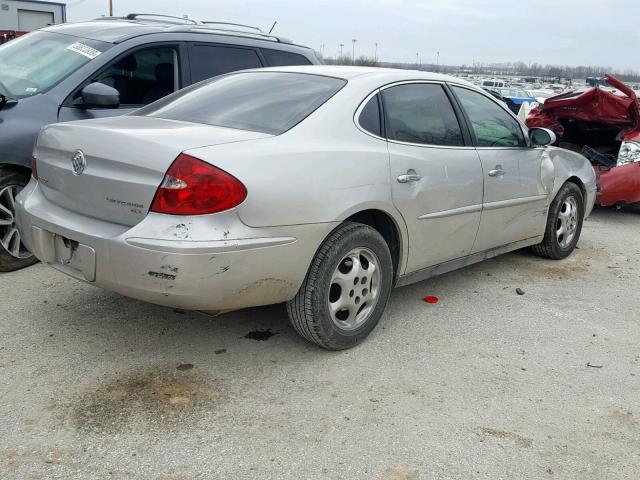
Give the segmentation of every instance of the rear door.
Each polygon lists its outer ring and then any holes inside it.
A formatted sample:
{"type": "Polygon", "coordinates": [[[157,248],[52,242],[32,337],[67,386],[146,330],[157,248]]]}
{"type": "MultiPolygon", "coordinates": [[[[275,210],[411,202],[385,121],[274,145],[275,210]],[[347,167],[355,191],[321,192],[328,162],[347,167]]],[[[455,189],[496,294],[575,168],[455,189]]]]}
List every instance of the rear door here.
{"type": "Polygon", "coordinates": [[[117,57],[99,70],[75,89],[73,93],[66,99],[59,111],[59,121],[65,121],[112,117],[126,114],[155,101],[185,86],[184,64],[185,48],[179,44],[156,44],[152,46],[146,46],[129,51],[117,57]],[[81,91],[87,85],[94,82],[103,83],[118,90],[120,94],[120,107],[115,109],[93,108],[84,108],[82,104],[81,91]]]}
{"type": "Polygon", "coordinates": [[[483,251],[540,235],[540,228],[546,215],[547,193],[548,186],[543,185],[542,166],[544,148],[530,148],[522,127],[515,117],[490,97],[468,88],[454,85],[452,89],[464,110],[481,161],[484,174],[484,190],[482,218],[473,253],[483,251]]]}
{"type": "Polygon", "coordinates": [[[393,202],[404,218],[409,232],[409,253],[407,273],[468,255],[473,245],[479,225],[482,200],[483,182],[481,165],[476,150],[467,144],[468,139],[462,128],[448,93],[442,84],[434,83],[411,82],[391,86],[382,90],[386,134],[390,156],[392,192],[393,202]]]}
{"type": "Polygon", "coordinates": [[[191,43],[189,46],[189,60],[192,84],[213,77],[240,70],[255,68],[259,68],[264,66],[257,49],[246,47],[220,44],[202,43],[191,43]]]}

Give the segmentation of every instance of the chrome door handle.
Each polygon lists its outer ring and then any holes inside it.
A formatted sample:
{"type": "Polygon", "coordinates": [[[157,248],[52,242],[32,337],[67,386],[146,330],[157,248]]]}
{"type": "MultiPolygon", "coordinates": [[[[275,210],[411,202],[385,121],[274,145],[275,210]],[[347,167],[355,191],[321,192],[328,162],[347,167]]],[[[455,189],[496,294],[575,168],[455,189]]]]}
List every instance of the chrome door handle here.
{"type": "Polygon", "coordinates": [[[502,176],[506,174],[506,171],[502,169],[503,168],[499,165],[498,164],[495,168],[495,169],[489,171],[488,175],[492,177],[502,176]]]}
{"type": "Polygon", "coordinates": [[[406,174],[400,175],[396,178],[399,183],[412,183],[421,180],[422,176],[416,173],[414,169],[409,169],[406,174]]]}

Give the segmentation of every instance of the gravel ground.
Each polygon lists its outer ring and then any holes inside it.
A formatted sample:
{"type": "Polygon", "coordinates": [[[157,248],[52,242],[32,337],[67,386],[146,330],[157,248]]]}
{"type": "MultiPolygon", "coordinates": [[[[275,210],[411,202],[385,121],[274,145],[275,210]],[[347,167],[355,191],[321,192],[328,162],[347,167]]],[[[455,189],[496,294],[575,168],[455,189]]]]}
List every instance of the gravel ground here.
{"type": "Polygon", "coordinates": [[[640,241],[640,212],[596,210],[585,226],[579,249],[565,262],[546,261],[520,251],[418,284],[395,290],[383,321],[364,344],[348,352],[328,353],[302,341],[289,326],[283,306],[250,309],[215,318],[153,306],[93,288],[40,265],[0,277],[3,304],[0,313],[0,473],[1,479],[211,479],[215,478],[332,479],[637,479],[640,468],[640,241]],[[441,301],[434,305],[421,301],[425,294],[437,295],[441,301]]]}

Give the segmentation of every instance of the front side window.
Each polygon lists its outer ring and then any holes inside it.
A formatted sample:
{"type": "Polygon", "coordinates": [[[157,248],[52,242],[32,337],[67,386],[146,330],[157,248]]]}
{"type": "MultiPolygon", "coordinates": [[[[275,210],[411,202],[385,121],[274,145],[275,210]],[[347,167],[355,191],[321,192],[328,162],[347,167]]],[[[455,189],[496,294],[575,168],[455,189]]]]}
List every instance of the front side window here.
{"type": "Polygon", "coordinates": [[[37,31],[18,38],[0,46],[0,94],[17,99],[32,96],[47,90],[111,47],[108,43],[44,31],[37,31]]]}
{"type": "Polygon", "coordinates": [[[465,88],[452,86],[469,118],[478,146],[483,147],[526,147],[526,142],[520,123],[493,101],[481,94],[465,88]]]}
{"type": "Polygon", "coordinates": [[[155,47],[136,51],[118,59],[90,80],[94,82],[99,82],[115,88],[120,94],[120,103],[124,106],[136,106],[149,104],[179,89],[179,67],[177,51],[172,47],[155,47]]]}
{"type": "Polygon", "coordinates": [[[192,81],[194,83],[210,78],[235,71],[263,67],[256,51],[249,49],[214,45],[196,44],[192,46],[190,58],[192,81]]]}
{"type": "Polygon", "coordinates": [[[462,133],[452,106],[442,86],[437,84],[405,84],[385,89],[382,93],[386,117],[386,132],[389,139],[412,143],[447,146],[460,146],[464,145],[462,133]]]}
{"type": "Polygon", "coordinates": [[[257,72],[231,74],[219,77],[202,84],[186,88],[154,104],[137,111],[133,114],[167,119],[254,131],[278,135],[283,133],[297,124],[317,109],[342,88],[346,84],[346,80],[318,75],[278,72],[257,72]]]}

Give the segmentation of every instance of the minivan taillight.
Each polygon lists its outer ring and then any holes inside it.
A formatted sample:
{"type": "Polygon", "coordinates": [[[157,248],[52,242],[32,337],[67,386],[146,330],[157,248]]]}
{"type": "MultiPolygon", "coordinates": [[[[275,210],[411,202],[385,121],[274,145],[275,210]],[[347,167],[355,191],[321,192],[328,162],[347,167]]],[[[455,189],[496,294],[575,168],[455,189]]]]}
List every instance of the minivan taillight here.
{"type": "Polygon", "coordinates": [[[184,154],[180,154],[171,165],[157,191],[151,205],[150,211],[159,213],[179,215],[192,215],[209,214],[227,210],[236,206],[243,202],[248,194],[244,185],[237,179],[228,173],[214,166],[194,157],[184,154]]]}

